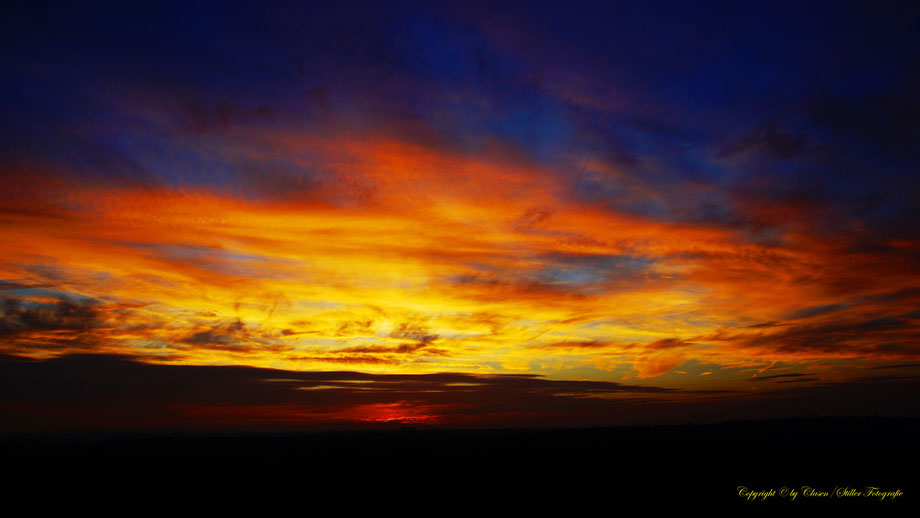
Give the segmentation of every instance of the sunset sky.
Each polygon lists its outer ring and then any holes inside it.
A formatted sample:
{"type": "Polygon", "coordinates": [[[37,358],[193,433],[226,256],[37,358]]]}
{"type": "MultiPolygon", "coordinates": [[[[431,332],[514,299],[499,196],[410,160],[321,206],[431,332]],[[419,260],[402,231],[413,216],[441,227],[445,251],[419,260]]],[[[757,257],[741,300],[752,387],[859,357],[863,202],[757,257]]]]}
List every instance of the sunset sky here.
{"type": "Polygon", "coordinates": [[[455,426],[543,426],[604,425],[823,415],[917,414],[920,345],[920,15],[892,4],[706,2],[484,3],[466,2],[265,3],[134,2],[13,9],[1,19],[0,134],[0,411],[7,430],[347,427],[385,423],[455,426]]]}

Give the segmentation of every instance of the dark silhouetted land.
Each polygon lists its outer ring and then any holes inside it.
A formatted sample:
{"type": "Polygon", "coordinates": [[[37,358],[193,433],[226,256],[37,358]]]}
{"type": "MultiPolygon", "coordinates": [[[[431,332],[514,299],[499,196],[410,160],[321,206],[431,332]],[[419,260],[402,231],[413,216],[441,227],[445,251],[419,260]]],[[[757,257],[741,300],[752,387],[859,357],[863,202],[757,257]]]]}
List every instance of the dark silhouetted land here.
{"type": "Polygon", "coordinates": [[[14,487],[32,494],[105,495],[105,500],[165,505],[187,498],[224,506],[239,502],[331,502],[344,507],[432,509],[434,515],[450,509],[477,510],[496,506],[507,511],[553,509],[577,515],[592,509],[617,509],[636,498],[651,508],[674,502],[689,506],[730,506],[735,507],[860,505],[880,510],[913,505],[918,500],[917,441],[920,419],[877,418],[822,418],[727,422],[722,424],[558,430],[463,430],[405,429],[385,431],[255,435],[35,435],[4,438],[2,445],[6,471],[15,478],[14,487]],[[757,490],[811,487],[823,491],[871,486],[904,492],[904,496],[881,502],[876,498],[824,498],[799,496],[794,503],[775,496],[749,503],[738,495],[738,485],[757,490]]]}

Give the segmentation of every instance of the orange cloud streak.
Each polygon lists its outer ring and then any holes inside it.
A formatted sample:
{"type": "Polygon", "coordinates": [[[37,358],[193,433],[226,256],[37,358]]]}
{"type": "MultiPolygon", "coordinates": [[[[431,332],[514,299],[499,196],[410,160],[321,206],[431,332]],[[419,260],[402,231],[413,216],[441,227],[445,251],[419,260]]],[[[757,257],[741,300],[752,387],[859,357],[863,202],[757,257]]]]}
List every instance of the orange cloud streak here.
{"type": "MultiPolygon", "coordinates": [[[[841,254],[841,244],[792,233],[771,244],[753,242],[731,229],[663,222],[570,200],[570,178],[498,152],[475,158],[386,140],[288,137],[275,135],[279,151],[295,157],[307,150],[326,159],[331,180],[267,202],[236,193],[126,186],[104,189],[49,186],[15,198],[32,201],[32,210],[6,204],[2,213],[0,276],[19,284],[21,308],[7,311],[6,350],[39,357],[78,350],[132,353],[158,361],[205,364],[236,363],[294,369],[340,369],[344,365],[375,372],[524,371],[563,376],[567,371],[612,379],[661,377],[689,360],[736,371],[779,362],[792,364],[834,360],[888,361],[916,359],[916,349],[903,345],[916,335],[917,318],[900,317],[920,302],[918,275],[867,252],[841,254]],[[82,313],[70,318],[43,289],[88,299],[82,313]]],[[[726,369],[723,379],[741,379],[726,369]]]]}

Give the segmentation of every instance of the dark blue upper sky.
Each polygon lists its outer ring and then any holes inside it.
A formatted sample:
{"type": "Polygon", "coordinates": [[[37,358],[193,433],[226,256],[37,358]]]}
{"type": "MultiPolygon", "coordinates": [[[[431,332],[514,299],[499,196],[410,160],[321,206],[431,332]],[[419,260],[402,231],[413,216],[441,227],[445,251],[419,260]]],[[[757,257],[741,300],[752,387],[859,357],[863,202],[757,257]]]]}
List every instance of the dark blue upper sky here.
{"type": "Polygon", "coordinates": [[[663,218],[735,224],[740,204],[767,204],[775,198],[798,200],[838,225],[841,212],[869,222],[874,230],[891,233],[894,222],[909,223],[917,188],[920,51],[917,9],[906,3],[781,2],[503,3],[349,3],[345,4],[156,2],[17,6],[5,17],[0,156],[6,165],[41,162],[93,181],[146,181],[233,189],[244,183],[246,168],[296,169],[283,158],[253,165],[227,148],[218,136],[233,127],[273,127],[381,133],[471,153],[498,142],[577,177],[586,156],[621,166],[627,174],[614,179],[588,171],[574,194],[663,218]],[[208,151],[175,136],[183,132],[209,138],[208,151]],[[662,194],[656,201],[630,194],[650,186],[662,194]],[[688,188],[703,185],[716,189],[685,200],[688,188]]]}
{"type": "Polygon", "coordinates": [[[920,238],[916,205],[920,160],[920,35],[918,10],[906,3],[738,2],[452,3],[155,2],[17,6],[4,18],[0,166],[11,182],[22,170],[36,170],[65,185],[200,187],[249,199],[271,200],[300,188],[339,181],[324,168],[329,156],[279,153],[267,135],[304,133],[381,136],[471,156],[494,150],[555,171],[575,199],[648,218],[740,230],[753,242],[772,243],[790,229],[822,236],[841,234],[850,248],[871,249],[920,238]]]}

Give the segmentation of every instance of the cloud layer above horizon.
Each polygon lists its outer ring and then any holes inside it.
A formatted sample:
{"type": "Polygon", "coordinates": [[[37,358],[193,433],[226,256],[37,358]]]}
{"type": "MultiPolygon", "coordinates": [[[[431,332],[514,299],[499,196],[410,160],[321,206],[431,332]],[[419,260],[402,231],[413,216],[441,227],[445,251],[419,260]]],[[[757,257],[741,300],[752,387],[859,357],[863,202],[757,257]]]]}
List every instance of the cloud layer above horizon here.
{"type": "Polygon", "coordinates": [[[377,375],[537,376],[545,382],[603,383],[688,397],[714,390],[749,394],[885,377],[908,379],[920,370],[920,37],[917,8],[902,6],[710,3],[707,9],[671,3],[611,6],[606,4],[349,3],[332,6],[160,3],[14,10],[3,22],[0,134],[0,354],[39,360],[91,353],[169,365],[225,365],[377,375]]]}

